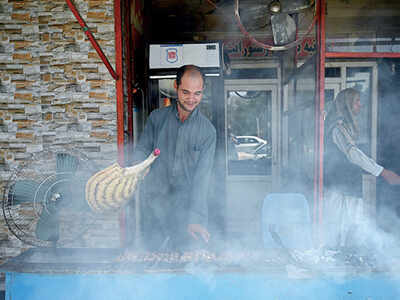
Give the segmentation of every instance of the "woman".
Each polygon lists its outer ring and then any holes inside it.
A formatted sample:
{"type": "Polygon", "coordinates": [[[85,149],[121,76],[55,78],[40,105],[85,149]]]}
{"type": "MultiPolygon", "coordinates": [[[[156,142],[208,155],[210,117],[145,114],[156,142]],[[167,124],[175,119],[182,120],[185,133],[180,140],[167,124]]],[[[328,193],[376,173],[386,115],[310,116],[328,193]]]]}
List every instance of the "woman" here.
{"type": "Polygon", "coordinates": [[[325,215],[327,233],[324,235],[328,238],[327,245],[335,247],[346,246],[346,240],[354,227],[359,225],[363,221],[362,206],[362,173],[365,172],[373,175],[377,177],[382,176],[389,184],[400,184],[400,177],[395,173],[382,167],[369,157],[357,146],[357,142],[359,135],[359,129],[356,118],[361,109],[360,94],[356,89],[348,88],[338,94],[333,104],[332,110],[329,114],[326,123],[327,126],[325,138],[324,173],[325,199],[324,198],[326,217],[325,215]]]}

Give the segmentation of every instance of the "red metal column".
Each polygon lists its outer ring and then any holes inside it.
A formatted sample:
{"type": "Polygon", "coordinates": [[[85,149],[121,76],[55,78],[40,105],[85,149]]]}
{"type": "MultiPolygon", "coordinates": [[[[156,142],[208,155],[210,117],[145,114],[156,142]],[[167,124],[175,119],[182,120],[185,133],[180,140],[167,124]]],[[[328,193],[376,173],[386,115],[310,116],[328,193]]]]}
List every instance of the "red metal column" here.
{"type": "Polygon", "coordinates": [[[127,113],[125,114],[127,117],[127,142],[128,146],[127,149],[127,153],[132,153],[133,149],[133,103],[133,98],[132,79],[134,78],[133,55],[133,49],[132,44],[134,46],[133,32],[131,26],[131,8],[127,7],[125,10],[125,29],[124,38],[126,57],[125,59],[127,79],[126,77],[127,93],[127,113]]]}
{"type": "MultiPolygon", "coordinates": [[[[117,117],[117,137],[118,157],[118,161],[121,166],[124,166],[124,114],[123,81],[123,72],[122,49],[123,45],[122,40],[122,31],[121,8],[121,0],[114,0],[114,14],[115,36],[115,44],[116,66],[116,71],[119,75],[116,83],[117,117]]],[[[120,244],[122,248],[125,245],[126,229],[126,222],[125,213],[126,212],[122,211],[119,217],[120,229],[120,244]]]]}
{"type": "MultiPolygon", "coordinates": [[[[315,148],[314,179],[314,224],[321,225],[323,217],[323,164],[324,142],[324,105],[325,73],[325,0],[318,0],[318,12],[317,41],[319,57],[317,64],[317,85],[318,101],[316,101],[315,116],[315,148]]],[[[317,231],[318,238],[321,238],[321,232],[317,231]]],[[[316,227],[321,229],[321,226],[316,227]]]]}
{"type": "Polygon", "coordinates": [[[124,164],[124,117],[123,80],[122,75],[123,71],[122,50],[123,43],[122,42],[122,31],[121,8],[121,0],[114,0],[114,4],[115,44],[116,68],[117,74],[120,74],[116,82],[117,114],[117,137],[118,157],[118,161],[121,166],[125,165],[124,164]]]}
{"type": "Polygon", "coordinates": [[[325,57],[328,58],[400,58],[400,53],[390,52],[326,52],[325,57]]]}
{"type": "MultiPolygon", "coordinates": [[[[127,122],[126,151],[127,155],[133,152],[133,94],[132,90],[133,66],[133,55],[132,46],[133,42],[131,26],[131,8],[129,4],[128,7],[124,6],[124,33],[123,35],[125,51],[124,64],[125,62],[126,78],[127,102],[125,115],[127,122]]],[[[127,222],[128,214],[126,210],[122,210],[120,216],[120,235],[121,247],[124,247],[126,244],[127,237],[130,233],[127,227],[127,222]]]]}

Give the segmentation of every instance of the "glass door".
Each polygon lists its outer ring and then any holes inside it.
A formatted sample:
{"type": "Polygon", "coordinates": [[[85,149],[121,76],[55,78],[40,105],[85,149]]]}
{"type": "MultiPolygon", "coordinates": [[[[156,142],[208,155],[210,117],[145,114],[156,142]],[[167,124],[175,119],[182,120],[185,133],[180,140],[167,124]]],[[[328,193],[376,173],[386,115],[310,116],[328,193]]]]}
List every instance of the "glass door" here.
{"type": "Polygon", "coordinates": [[[225,129],[226,143],[226,195],[227,203],[226,226],[228,233],[239,235],[247,244],[257,243],[260,236],[260,221],[262,201],[269,192],[279,184],[275,181],[278,177],[279,164],[278,145],[279,118],[277,84],[267,80],[231,80],[225,82],[225,102],[226,124],[225,129]]]}

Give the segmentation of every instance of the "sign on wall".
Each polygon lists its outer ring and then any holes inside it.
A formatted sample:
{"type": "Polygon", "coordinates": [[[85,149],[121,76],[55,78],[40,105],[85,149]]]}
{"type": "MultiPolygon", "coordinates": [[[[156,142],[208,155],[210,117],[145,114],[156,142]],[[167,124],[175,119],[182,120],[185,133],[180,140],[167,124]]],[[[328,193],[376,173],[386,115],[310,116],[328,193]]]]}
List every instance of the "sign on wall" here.
{"type": "MultiPolygon", "coordinates": [[[[254,58],[257,57],[272,57],[280,52],[272,51],[268,50],[258,46],[253,43],[249,39],[245,38],[246,39],[240,39],[224,40],[224,52],[228,54],[231,59],[237,58],[250,57],[254,58]]],[[[316,50],[316,42],[315,38],[309,37],[304,39],[300,44],[296,46],[296,53],[298,58],[303,58],[313,54],[316,50]]],[[[259,41],[268,44],[272,44],[274,41],[267,39],[259,41]]]]}

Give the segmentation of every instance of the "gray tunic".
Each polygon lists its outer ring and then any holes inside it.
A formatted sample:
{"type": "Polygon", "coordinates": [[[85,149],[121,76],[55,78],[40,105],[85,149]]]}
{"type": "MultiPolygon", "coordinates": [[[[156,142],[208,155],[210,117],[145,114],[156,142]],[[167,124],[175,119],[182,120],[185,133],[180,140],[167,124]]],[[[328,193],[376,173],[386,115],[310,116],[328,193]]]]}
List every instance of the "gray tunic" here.
{"type": "Polygon", "coordinates": [[[160,148],[160,155],[152,165],[149,173],[141,186],[141,202],[145,201],[149,207],[153,208],[155,216],[162,216],[167,201],[175,201],[180,208],[184,207],[187,216],[186,223],[207,225],[208,215],[207,196],[210,176],[212,170],[216,141],[216,130],[210,121],[196,108],[183,123],[179,119],[176,104],[153,111],[148,118],[144,131],[134,152],[134,161],[142,161],[156,148],[160,148]]]}

